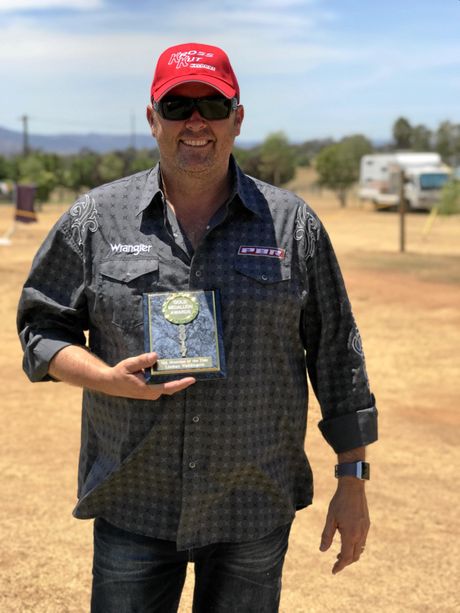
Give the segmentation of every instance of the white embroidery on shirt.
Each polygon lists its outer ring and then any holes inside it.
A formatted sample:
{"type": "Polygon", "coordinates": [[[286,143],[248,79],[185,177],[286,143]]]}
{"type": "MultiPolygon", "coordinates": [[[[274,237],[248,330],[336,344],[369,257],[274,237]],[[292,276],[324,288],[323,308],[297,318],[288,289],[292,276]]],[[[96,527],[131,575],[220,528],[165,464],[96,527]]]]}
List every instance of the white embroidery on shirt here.
{"type": "Polygon", "coordinates": [[[79,245],[82,245],[86,231],[96,232],[98,228],[97,212],[95,199],[86,194],[72,206],[70,210],[70,215],[72,219],[71,225],[71,229],[73,237],[79,245]]]}
{"type": "Polygon", "coordinates": [[[308,211],[306,206],[304,205],[298,212],[294,234],[295,240],[300,241],[305,237],[306,243],[306,251],[305,255],[306,261],[314,256],[316,248],[316,243],[319,241],[320,227],[318,220],[308,211]]]}

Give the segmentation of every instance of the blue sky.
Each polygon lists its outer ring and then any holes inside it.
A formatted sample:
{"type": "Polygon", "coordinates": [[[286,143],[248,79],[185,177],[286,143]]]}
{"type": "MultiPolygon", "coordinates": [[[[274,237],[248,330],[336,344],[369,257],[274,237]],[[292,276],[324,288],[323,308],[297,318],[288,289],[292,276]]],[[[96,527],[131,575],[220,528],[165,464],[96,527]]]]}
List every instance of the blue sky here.
{"type": "Polygon", "coordinates": [[[149,133],[144,114],[156,58],[165,47],[182,42],[202,42],[223,47],[228,53],[238,77],[246,116],[240,141],[262,140],[270,132],[283,130],[292,141],[298,142],[313,138],[334,137],[360,132],[372,138],[390,138],[393,121],[400,115],[434,129],[444,118],[460,124],[460,0],[191,0],[0,0],[0,126],[20,130],[20,115],[30,115],[30,131],[35,133],[86,132],[129,133],[133,116],[137,133],[149,133]]]}

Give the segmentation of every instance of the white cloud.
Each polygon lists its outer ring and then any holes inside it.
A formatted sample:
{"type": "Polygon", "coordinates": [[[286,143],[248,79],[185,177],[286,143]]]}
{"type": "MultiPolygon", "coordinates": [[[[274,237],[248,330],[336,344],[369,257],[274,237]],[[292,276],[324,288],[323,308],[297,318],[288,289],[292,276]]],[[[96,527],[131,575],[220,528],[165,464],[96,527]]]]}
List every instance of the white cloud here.
{"type": "Polygon", "coordinates": [[[37,10],[60,9],[90,10],[104,7],[104,0],[1,0],[0,7],[0,11],[7,12],[19,12],[25,10],[37,10]]]}

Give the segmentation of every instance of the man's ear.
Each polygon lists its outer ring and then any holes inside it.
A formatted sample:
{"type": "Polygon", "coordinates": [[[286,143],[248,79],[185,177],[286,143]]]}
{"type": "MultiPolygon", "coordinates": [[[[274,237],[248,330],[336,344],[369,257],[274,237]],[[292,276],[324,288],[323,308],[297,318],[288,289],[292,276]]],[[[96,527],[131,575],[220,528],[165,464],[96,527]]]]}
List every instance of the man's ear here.
{"type": "Polygon", "coordinates": [[[240,133],[242,124],[244,117],[244,107],[240,104],[235,111],[235,119],[234,123],[235,131],[235,136],[238,136],[240,133]]]}
{"type": "Polygon", "coordinates": [[[149,104],[146,109],[146,117],[153,135],[154,137],[155,135],[155,126],[154,113],[153,108],[151,104],[149,104]]]}

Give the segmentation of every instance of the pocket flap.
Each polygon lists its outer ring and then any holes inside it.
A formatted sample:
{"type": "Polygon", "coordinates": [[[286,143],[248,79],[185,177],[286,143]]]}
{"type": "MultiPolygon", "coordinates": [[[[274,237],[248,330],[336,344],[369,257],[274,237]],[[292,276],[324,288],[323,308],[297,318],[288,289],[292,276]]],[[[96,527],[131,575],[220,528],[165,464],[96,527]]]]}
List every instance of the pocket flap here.
{"type": "Polygon", "coordinates": [[[102,262],[101,265],[101,274],[107,277],[121,282],[128,283],[141,276],[158,270],[158,259],[147,259],[113,260],[102,262]]]}
{"type": "Polygon", "coordinates": [[[289,280],[291,276],[290,267],[286,265],[287,263],[274,259],[245,256],[236,256],[234,263],[234,269],[239,273],[245,276],[253,279],[263,284],[271,284],[289,280]]]}

